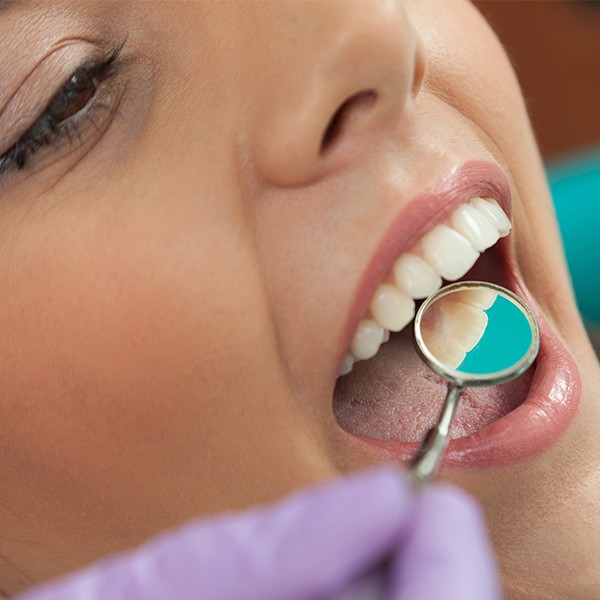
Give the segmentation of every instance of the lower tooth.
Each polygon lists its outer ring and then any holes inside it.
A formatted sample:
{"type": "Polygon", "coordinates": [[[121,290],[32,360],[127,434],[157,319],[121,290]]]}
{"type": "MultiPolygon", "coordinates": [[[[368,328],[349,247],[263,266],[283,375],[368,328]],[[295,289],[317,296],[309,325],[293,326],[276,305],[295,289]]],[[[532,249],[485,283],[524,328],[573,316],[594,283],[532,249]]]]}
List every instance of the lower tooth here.
{"type": "Polygon", "coordinates": [[[463,276],[473,265],[479,257],[479,252],[462,236],[458,232],[446,225],[438,225],[422,238],[422,245],[424,258],[445,280],[454,281],[463,276]]]}

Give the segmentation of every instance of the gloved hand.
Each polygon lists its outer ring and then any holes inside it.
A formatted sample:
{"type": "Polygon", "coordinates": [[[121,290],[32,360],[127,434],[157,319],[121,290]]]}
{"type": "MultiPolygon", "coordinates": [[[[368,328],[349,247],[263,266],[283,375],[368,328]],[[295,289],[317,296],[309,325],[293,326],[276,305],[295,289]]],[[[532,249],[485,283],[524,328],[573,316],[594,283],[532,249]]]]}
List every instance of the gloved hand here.
{"type": "Polygon", "coordinates": [[[342,479],[329,484],[296,494],[273,506],[196,522],[152,541],[138,550],[103,562],[48,586],[20,596],[19,600],[330,600],[490,600],[500,598],[497,574],[480,512],[475,503],[458,490],[434,485],[418,494],[413,491],[400,471],[389,467],[342,479]]]}

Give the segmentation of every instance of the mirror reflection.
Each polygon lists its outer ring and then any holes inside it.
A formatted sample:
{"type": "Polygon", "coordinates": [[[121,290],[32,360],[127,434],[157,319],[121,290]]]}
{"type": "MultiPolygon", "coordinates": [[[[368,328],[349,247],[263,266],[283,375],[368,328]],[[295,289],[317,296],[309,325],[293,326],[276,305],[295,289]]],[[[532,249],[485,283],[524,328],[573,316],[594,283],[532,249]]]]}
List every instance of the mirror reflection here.
{"type": "Polygon", "coordinates": [[[511,369],[523,361],[534,351],[536,330],[534,320],[517,301],[499,290],[481,285],[481,287],[459,288],[438,298],[427,307],[422,316],[420,326],[422,341],[429,352],[445,369],[473,377],[482,376],[487,377],[511,369]]]}

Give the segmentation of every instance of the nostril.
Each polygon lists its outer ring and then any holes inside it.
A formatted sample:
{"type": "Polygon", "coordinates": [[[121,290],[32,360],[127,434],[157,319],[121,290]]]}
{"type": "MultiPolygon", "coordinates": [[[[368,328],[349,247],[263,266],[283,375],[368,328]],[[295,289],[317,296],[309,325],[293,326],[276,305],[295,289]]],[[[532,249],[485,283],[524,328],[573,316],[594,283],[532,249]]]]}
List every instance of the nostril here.
{"type": "Polygon", "coordinates": [[[373,90],[366,90],[353,95],[342,103],[331,119],[323,135],[321,142],[321,154],[326,153],[350,126],[355,121],[361,117],[370,109],[377,99],[377,93],[373,90]]]}

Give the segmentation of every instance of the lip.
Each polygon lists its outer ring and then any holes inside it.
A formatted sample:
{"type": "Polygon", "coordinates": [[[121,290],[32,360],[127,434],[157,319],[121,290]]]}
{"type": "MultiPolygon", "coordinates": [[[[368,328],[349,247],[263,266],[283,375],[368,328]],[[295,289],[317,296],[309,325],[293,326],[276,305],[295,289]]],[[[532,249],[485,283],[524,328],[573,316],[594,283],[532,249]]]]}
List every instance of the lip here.
{"type": "Polygon", "coordinates": [[[382,239],[359,281],[340,341],[336,367],[338,372],[359,322],[364,315],[377,286],[391,268],[394,261],[428,231],[448,217],[456,207],[475,197],[490,197],[497,200],[510,219],[512,212],[510,186],[505,173],[495,164],[487,161],[473,160],[462,164],[454,168],[431,187],[414,198],[394,219],[382,239]]]}
{"type": "MultiPolygon", "coordinates": [[[[553,331],[546,319],[521,280],[515,265],[509,261],[505,265],[508,287],[526,301],[534,313],[540,327],[540,350],[535,363],[535,370],[531,386],[524,403],[500,419],[467,437],[451,440],[442,465],[485,467],[504,464],[540,453],[553,444],[572,421],[581,402],[582,384],[578,369],[572,357],[553,331]]],[[[393,458],[405,462],[413,458],[419,445],[414,443],[378,440],[359,436],[355,438],[393,458]]]]}
{"type": "MultiPolygon", "coordinates": [[[[488,466],[504,464],[542,452],[558,439],[574,418],[581,401],[582,385],[579,372],[571,355],[560,341],[525,285],[517,265],[509,253],[507,244],[501,242],[500,249],[506,286],[528,303],[538,321],[540,332],[540,349],[535,364],[534,376],[526,399],[521,405],[500,419],[467,437],[451,440],[442,464],[449,466],[488,466]]],[[[359,286],[342,342],[344,352],[359,321],[364,314],[375,288],[400,253],[412,245],[425,231],[445,218],[458,205],[477,195],[486,195],[496,198],[510,218],[510,189],[505,174],[493,164],[478,161],[464,164],[416,199],[395,219],[369,264],[359,286]]],[[[386,441],[346,434],[388,458],[405,462],[413,457],[418,447],[415,442],[386,441]]]]}
{"type": "Polygon", "coordinates": [[[507,260],[506,269],[511,289],[527,302],[535,315],[540,329],[540,349],[531,386],[524,403],[499,420],[480,430],[471,436],[450,441],[445,464],[476,465],[502,464],[540,453],[557,440],[573,419],[581,402],[582,384],[578,369],[570,354],[558,338],[522,281],[515,264],[507,260]]]}

